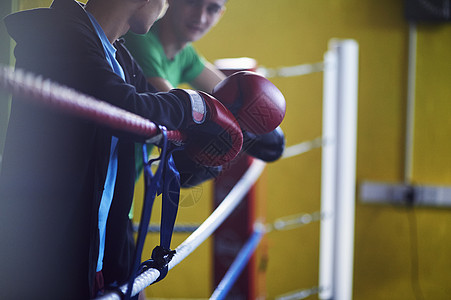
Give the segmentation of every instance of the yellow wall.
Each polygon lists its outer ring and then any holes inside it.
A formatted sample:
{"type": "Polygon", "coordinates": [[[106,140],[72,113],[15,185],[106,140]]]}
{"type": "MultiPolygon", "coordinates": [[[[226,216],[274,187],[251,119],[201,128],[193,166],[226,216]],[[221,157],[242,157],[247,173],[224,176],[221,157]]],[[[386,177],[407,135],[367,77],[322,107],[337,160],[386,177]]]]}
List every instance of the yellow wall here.
{"type": "MultiPolygon", "coordinates": [[[[255,58],[263,66],[276,67],[321,61],[329,39],[335,37],[356,39],[360,46],[357,175],[358,182],[365,180],[399,182],[403,180],[408,26],[403,16],[403,1],[382,0],[378,1],[364,0],[230,0],[222,20],[212,32],[195,45],[211,62],[218,58],[247,56],[255,58]]],[[[419,280],[425,299],[448,299],[451,292],[449,281],[451,277],[451,220],[449,210],[424,208],[409,209],[387,205],[367,205],[358,201],[356,209],[354,288],[354,299],[413,299],[417,285],[413,279],[417,263],[419,280]]],[[[414,151],[413,178],[414,183],[451,185],[451,120],[449,116],[451,88],[449,82],[451,75],[451,24],[429,25],[420,24],[418,28],[417,93],[414,151]]],[[[269,300],[286,292],[316,286],[318,282],[319,223],[315,223],[295,230],[268,233],[269,258],[267,273],[267,291],[269,300]]],[[[319,211],[321,150],[317,149],[304,155],[267,165],[267,221],[296,213],[319,211]]],[[[282,125],[289,145],[321,136],[322,75],[317,73],[307,76],[288,78],[277,78],[273,81],[287,97],[287,115],[282,125]]],[[[165,280],[147,289],[147,296],[164,297],[207,297],[210,292],[210,244],[208,243],[175,268],[165,280]]],[[[202,196],[180,210],[178,222],[199,222],[206,218],[211,209],[208,197],[212,190],[207,183],[202,189],[202,196]]],[[[51,1],[21,0],[29,6],[46,6],[51,1]]],[[[187,235],[176,235],[172,244],[177,246],[187,235]]],[[[151,243],[156,241],[156,236],[151,236],[151,243]]]]}
{"type": "MultiPolygon", "coordinates": [[[[229,1],[227,11],[222,20],[213,31],[195,46],[210,60],[225,57],[249,56],[257,59],[261,65],[269,67],[286,66],[320,61],[331,37],[357,39],[360,46],[357,177],[359,183],[363,180],[401,182],[404,174],[404,146],[408,37],[408,25],[403,16],[403,1],[321,0],[250,0],[246,1],[229,1]]],[[[387,205],[365,205],[358,201],[356,209],[354,299],[415,299],[414,292],[418,287],[411,278],[417,264],[421,288],[426,299],[447,299],[450,292],[451,264],[450,211],[445,209],[417,208],[413,210],[387,205]]],[[[449,155],[451,148],[450,88],[451,68],[451,24],[429,25],[419,24],[418,29],[418,64],[413,179],[414,183],[451,184],[451,159],[449,155]]],[[[268,234],[270,253],[267,282],[269,299],[289,291],[317,286],[318,264],[318,223],[288,232],[268,234]]],[[[312,212],[319,209],[320,151],[316,149],[310,153],[273,164],[268,167],[268,221],[297,212],[312,212]]],[[[286,95],[288,112],[282,126],[287,136],[288,146],[321,135],[321,73],[307,76],[272,80],[286,95]]]]}

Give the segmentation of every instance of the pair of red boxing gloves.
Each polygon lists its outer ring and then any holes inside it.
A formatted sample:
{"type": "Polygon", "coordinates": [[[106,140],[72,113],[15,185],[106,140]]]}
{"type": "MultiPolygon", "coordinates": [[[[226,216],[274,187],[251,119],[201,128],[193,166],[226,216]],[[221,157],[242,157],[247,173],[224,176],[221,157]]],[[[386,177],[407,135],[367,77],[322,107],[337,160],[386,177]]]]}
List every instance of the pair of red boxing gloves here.
{"type": "Polygon", "coordinates": [[[191,116],[182,131],[188,136],[187,154],[194,162],[206,166],[220,166],[230,161],[243,151],[250,155],[266,161],[273,161],[279,158],[284,148],[284,135],[279,126],[285,116],[286,106],[285,100],[278,88],[267,79],[257,73],[245,71],[241,71],[233,74],[222,81],[215,87],[211,95],[204,92],[178,89],[171,91],[179,97],[189,99],[191,116]]]}

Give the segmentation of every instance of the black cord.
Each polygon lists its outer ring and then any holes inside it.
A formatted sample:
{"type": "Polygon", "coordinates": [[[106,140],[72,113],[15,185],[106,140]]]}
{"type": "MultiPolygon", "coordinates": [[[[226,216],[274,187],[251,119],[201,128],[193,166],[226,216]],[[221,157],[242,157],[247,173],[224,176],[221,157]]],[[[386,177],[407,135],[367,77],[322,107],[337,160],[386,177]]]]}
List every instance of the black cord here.
{"type": "Polygon", "coordinates": [[[418,242],[418,230],[417,217],[413,205],[408,205],[407,208],[408,208],[407,215],[409,223],[410,243],[411,268],[411,282],[412,288],[414,295],[417,300],[425,300],[424,295],[421,286],[419,276],[419,265],[418,242]]]}

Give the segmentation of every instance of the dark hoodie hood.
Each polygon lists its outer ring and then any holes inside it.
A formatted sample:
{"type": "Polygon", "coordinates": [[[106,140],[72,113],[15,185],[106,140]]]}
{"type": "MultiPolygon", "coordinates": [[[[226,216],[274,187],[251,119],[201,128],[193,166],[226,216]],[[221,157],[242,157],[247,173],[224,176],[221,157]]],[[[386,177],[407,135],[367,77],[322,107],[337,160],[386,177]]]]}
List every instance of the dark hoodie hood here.
{"type": "Polygon", "coordinates": [[[16,42],[16,43],[20,43],[32,40],[33,41],[41,35],[42,33],[47,31],[51,24],[51,20],[53,16],[52,10],[48,8],[41,8],[37,9],[29,10],[19,12],[6,16],[4,20],[7,30],[9,34],[16,42]]]}
{"type": "MultiPolygon", "coordinates": [[[[83,78],[84,74],[78,74],[78,67],[82,64],[85,57],[90,54],[80,45],[92,44],[91,48],[99,49],[100,55],[104,55],[101,42],[97,35],[88,16],[80,3],[72,0],[55,0],[49,8],[41,8],[23,11],[8,15],[4,20],[8,33],[16,42],[14,53],[16,60],[16,67],[39,74],[57,81],[63,84],[73,82],[74,75],[83,78]],[[67,70],[72,70],[68,74],[67,70]],[[67,59],[70,55],[71,59],[67,59]],[[64,78],[67,76],[72,78],[64,78]]],[[[86,81],[73,87],[79,89],[86,85],[86,81]]]]}
{"type": "Polygon", "coordinates": [[[55,24],[60,24],[63,19],[67,24],[72,23],[77,24],[77,26],[88,23],[88,18],[82,7],[82,4],[72,0],[60,0],[53,2],[50,8],[40,8],[23,11],[11,14],[5,17],[4,21],[8,32],[10,35],[18,44],[24,42],[32,42],[45,36],[54,33],[64,33],[61,26],[56,27],[55,24]],[[77,9],[79,13],[75,15],[72,12],[77,9]]]}

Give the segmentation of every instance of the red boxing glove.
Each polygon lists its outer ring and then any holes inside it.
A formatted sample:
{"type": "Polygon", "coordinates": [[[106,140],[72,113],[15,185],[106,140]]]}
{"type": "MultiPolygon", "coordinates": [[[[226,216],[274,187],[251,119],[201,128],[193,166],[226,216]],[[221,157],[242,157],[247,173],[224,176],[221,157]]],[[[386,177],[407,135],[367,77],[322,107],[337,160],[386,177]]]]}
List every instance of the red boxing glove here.
{"type": "Polygon", "coordinates": [[[176,89],[171,92],[182,98],[189,99],[192,117],[188,122],[185,129],[181,131],[187,134],[188,140],[186,150],[189,156],[197,163],[207,166],[220,166],[232,160],[241,150],[243,143],[243,137],[240,126],[233,115],[223,104],[213,97],[206,93],[189,90],[176,89]]]}
{"type": "Polygon", "coordinates": [[[255,134],[264,134],[273,131],[282,121],[285,115],[286,107],[285,98],[277,87],[264,77],[254,72],[246,71],[240,71],[231,75],[219,83],[213,90],[213,96],[219,100],[233,113],[243,130],[255,134]]]}

